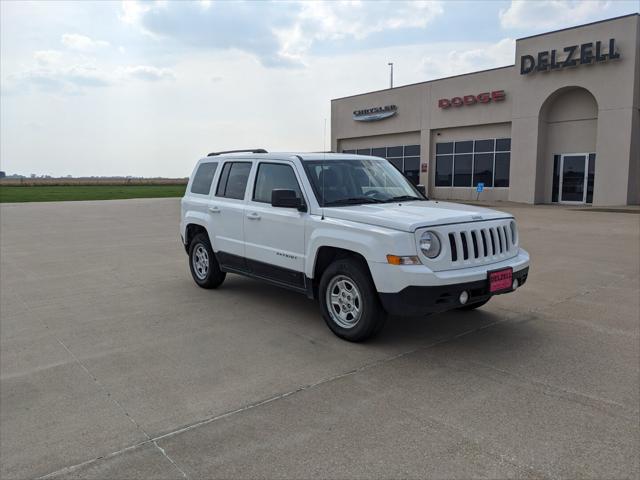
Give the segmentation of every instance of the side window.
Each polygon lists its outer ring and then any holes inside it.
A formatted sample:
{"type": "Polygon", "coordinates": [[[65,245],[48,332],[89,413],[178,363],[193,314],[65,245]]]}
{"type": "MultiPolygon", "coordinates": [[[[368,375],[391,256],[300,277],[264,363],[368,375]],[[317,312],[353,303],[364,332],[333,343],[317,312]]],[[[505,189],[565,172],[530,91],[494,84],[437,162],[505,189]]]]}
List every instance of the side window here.
{"type": "Polygon", "coordinates": [[[251,162],[227,162],[224,165],[218,184],[215,196],[236,199],[244,199],[245,192],[248,179],[251,168],[251,162]]]}
{"type": "Polygon", "coordinates": [[[285,189],[294,190],[299,197],[302,197],[300,188],[294,172],[291,166],[283,164],[265,163],[261,163],[258,168],[253,196],[253,200],[257,202],[271,203],[271,195],[273,189],[285,189]]]}
{"type": "Polygon", "coordinates": [[[193,179],[190,191],[191,193],[208,195],[210,192],[213,178],[217,168],[217,162],[208,162],[200,164],[193,179]]]}

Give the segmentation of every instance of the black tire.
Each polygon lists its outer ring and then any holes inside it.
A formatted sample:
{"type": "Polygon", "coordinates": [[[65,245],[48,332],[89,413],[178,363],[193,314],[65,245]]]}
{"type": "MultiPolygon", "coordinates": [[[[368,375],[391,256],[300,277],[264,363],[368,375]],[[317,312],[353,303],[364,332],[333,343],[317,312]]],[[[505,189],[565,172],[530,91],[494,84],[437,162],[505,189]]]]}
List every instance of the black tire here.
{"type": "Polygon", "coordinates": [[[194,237],[189,246],[189,265],[192,276],[196,284],[202,288],[209,289],[214,289],[220,286],[225,279],[226,273],[221,271],[208,237],[207,233],[200,233],[194,237]],[[198,259],[206,259],[207,266],[206,271],[202,268],[203,263],[198,261],[198,259]]]}
{"type": "MultiPolygon", "coordinates": [[[[352,342],[360,342],[373,337],[381,330],[387,315],[380,304],[379,297],[366,266],[359,260],[352,258],[344,258],[336,261],[329,265],[322,275],[319,283],[318,298],[323,317],[329,328],[339,337],[352,342]],[[334,318],[340,318],[340,307],[333,308],[334,315],[331,314],[330,307],[327,297],[328,289],[333,285],[333,291],[349,292],[345,289],[341,290],[337,283],[345,281],[343,285],[350,285],[356,288],[355,292],[351,290],[353,297],[349,297],[349,301],[353,301],[353,307],[358,308],[358,319],[351,314],[353,325],[349,326],[342,325],[334,318]]],[[[351,303],[344,306],[351,308],[351,303]]],[[[345,323],[350,320],[341,320],[345,323]]]]}
{"type": "Polygon", "coordinates": [[[481,307],[487,303],[490,299],[491,297],[488,298],[482,301],[465,305],[457,308],[458,310],[465,311],[469,311],[474,310],[481,307]]]}

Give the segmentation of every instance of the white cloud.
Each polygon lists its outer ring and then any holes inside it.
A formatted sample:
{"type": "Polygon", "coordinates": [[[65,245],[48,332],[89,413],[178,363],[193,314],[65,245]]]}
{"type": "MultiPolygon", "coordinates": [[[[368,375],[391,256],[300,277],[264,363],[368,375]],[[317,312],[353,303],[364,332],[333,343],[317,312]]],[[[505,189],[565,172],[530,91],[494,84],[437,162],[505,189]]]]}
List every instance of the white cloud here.
{"type": "Polygon", "coordinates": [[[533,26],[539,29],[551,29],[560,28],[585,22],[594,16],[600,14],[611,5],[611,1],[595,0],[512,0],[511,5],[505,9],[501,9],[499,13],[500,23],[503,28],[512,29],[520,28],[529,29],[533,26]]]}
{"type": "Polygon", "coordinates": [[[121,11],[119,17],[122,22],[129,24],[137,24],[145,13],[152,9],[153,5],[149,2],[144,3],[133,0],[122,0],[121,5],[121,11]]]}
{"type": "Polygon", "coordinates": [[[282,3],[274,2],[150,2],[123,1],[121,11],[121,20],[158,39],[171,40],[200,49],[235,49],[252,53],[266,66],[294,66],[304,64],[312,47],[322,42],[332,42],[347,38],[362,40],[374,34],[386,31],[426,27],[432,20],[443,13],[443,3],[439,0],[426,1],[378,1],[374,2],[356,1],[302,1],[282,3]]]}
{"type": "Polygon", "coordinates": [[[93,65],[82,65],[64,66],[40,65],[33,68],[11,74],[7,78],[6,86],[13,94],[28,93],[30,89],[34,88],[41,91],[58,94],[71,95],[80,94],[86,87],[104,87],[111,84],[111,78],[93,65]]]}
{"type": "Polygon", "coordinates": [[[36,61],[40,64],[44,65],[49,64],[53,64],[59,62],[62,57],[62,53],[60,51],[52,50],[42,50],[34,52],[33,56],[36,61]]]}
{"type": "Polygon", "coordinates": [[[422,62],[422,66],[425,73],[431,78],[436,78],[454,75],[510,65],[514,63],[515,49],[515,40],[510,38],[505,38],[496,43],[486,44],[476,48],[462,48],[451,45],[444,61],[440,55],[435,57],[431,56],[425,57],[422,62]]]}
{"type": "Polygon", "coordinates": [[[100,40],[94,40],[86,36],[77,34],[63,34],[61,41],[64,46],[72,50],[82,51],[85,52],[108,46],[110,46],[108,42],[100,40]]]}
{"type": "Polygon", "coordinates": [[[147,65],[139,65],[135,66],[122,67],[119,72],[124,77],[130,77],[146,81],[156,81],[175,78],[175,76],[171,70],[147,65]]]}
{"type": "Polygon", "coordinates": [[[34,88],[46,92],[67,95],[74,95],[85,92],[88,88],[119,86],[134,81],[154,82],[174,79],[175,75],[172,70],[149,65],[112,66],[107,64],[100,64],[79,54],[65,54],[61,51],[36,51],[33,55],[35,61],[32,65],[9,74],[3,84],[4,91],[14,94],[25,93],[34,88]]]}
{"type": "Polygon", "coordinates": [[[296,23],[305,25],[316,38],[343,38],[348,36],[361,39],[371,34],[386,30],[404,28],[423,28],[437,16],[443,13],[442,3],[438,1],[392,2],[386,1],[368,2],[358,1],[324,2],[316,1],[314,2],[302,2],[302,9],[298,15],[296,23]]]}
{"type": "Polygon", "coordinates": [[[328,2],[308,1],[300,4],[301,8],[290,26],[272,30],[280,44],[279,55],[293,61],[304,62],[304,58],[314,43],[326,40],[339,40],[348,37],[361,40],[372,34],[384,31],[405,28],[424,28],[435,18],[443,13],[442,3],[438,1],[393,2],[383,1],[370,2],[354,1],[328,2]]]}

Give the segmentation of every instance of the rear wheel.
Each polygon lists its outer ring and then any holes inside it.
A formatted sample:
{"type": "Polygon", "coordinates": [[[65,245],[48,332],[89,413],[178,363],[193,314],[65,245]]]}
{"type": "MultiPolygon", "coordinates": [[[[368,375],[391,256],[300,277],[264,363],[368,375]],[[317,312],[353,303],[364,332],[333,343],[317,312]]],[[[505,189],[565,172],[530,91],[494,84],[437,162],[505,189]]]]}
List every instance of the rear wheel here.
{"type": "Polygon", "coordinates": [[[338,336],[346,340],[356,342],[363,341],[377,334],[381,329],[385,320],[385,314],[379,302],[378,296],[372,281],[366,269],[361,262],[351,258],[347,258],[336,261],[327,267],[320,280],[318,297],[323,316],[330,329],[338,336]]]}
{"type": "Polygon", "coordinates": [[[208,289],[214,289],[221,285],[226,277],[226,273],[221,271],[214,253],[211,247],[207,233],[200,233],[194,237],[190,245],[189,252],[189,263],[192,276],[198,286],[208,289]]]}
{"type": "Polygon", "coordinates": [[[465,311],[469,311],[474,310],[486,304],[490,299],[490,297],[482,301],[475,303],[468,304],[457,308],[459,310],[465,311]]]}

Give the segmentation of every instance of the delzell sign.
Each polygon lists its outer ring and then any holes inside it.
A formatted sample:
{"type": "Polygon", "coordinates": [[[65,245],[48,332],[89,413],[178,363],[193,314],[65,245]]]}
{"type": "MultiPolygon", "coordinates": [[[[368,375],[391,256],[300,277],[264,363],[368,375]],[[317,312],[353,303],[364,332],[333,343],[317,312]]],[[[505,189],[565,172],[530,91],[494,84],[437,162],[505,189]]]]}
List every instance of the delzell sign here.
{"type": "Polygon", "coordinates": [[[521,56],[521,63],[520,74],[524,75],[536,72],[551,71],[571,67],[596,63],[600,63],[621,58],[616,49],[615,39],[611,38],[607,44],[600,41],[585,43],[578,45],[573,45],[565,47],[561,50],[540,51],[535,58],[533,55],[525,55],[521,56]]]}
{"type": "Polygon", "coordinates": [[[353,120],[367,122],[381,120],[385,118],[391,117],[397,113],[397,105],[387,105],[385,106],[368,108],[364,109],[356,110],[353,113],[353,120]]]}
{"type": "Polygon", "coordinates": [[[487,104],[491,102],[500,102],[505,100],[505,94],[504,90],[496,90],[494,91],[481,93],[476,95],[467,95],[456,97],[449,99],[438,99],[438,107],[444,109],[455,107],[470,106],[478,103],[483,104],[487,104]]]}

